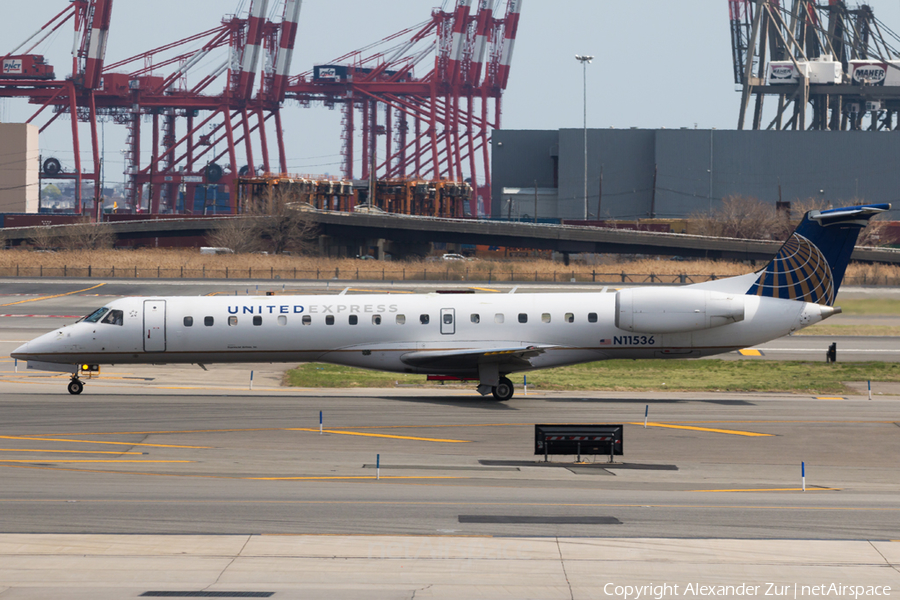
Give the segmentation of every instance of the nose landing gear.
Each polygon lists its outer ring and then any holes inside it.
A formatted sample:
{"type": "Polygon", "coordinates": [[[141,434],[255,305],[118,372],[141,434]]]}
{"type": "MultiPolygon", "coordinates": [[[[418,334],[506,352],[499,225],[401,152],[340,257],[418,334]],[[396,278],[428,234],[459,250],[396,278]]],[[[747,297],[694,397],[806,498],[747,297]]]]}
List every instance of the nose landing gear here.
{"type": "Polygon", "coordinates": [[[83,384],[77,376],[73,376],[69,383],[67,387],[69,393],[73,395],[78,395],[82,393],[84,386],[83,384]]]}

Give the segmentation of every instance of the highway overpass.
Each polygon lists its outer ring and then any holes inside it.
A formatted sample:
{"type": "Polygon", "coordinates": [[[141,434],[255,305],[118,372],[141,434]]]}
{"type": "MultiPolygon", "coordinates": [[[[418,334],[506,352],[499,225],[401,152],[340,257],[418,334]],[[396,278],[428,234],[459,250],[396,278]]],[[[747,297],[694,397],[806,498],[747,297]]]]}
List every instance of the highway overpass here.
{"type": "MultiPolygon", "coordinates": [[[[502,246],[551,250],[563,253],[608,253],[661,255],[759,261],[769,260],[777,251],[782,242],[737,239],[566,225],[554,225],[463,219],[445,219],[388,214],[367,214],[336,212],[309,212],[309,217],[319,224],[321,233],[337,240],[368,240],[387,239],[396,242],[428,243],[439,242],[502,246]]],[[[120,239],[159,238],[204,235],[234,216],[208,218],[171,218],[113,222],[109,224],[120,239]]],[[[856,260],[900,265],[900,249],[857,248],[852,256],[856,260]]],[[[36,228],[6,228],[0,230],[7,246],[20,244],[34,237],[36,228]]],[[[49,226],[63,235],[68,225],[49,226]]]]}

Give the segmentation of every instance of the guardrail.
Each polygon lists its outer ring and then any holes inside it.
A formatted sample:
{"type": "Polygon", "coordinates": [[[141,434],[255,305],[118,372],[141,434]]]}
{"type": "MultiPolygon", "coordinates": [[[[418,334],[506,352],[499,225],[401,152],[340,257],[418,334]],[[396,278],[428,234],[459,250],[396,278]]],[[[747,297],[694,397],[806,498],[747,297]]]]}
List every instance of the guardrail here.
{"type": "MultiPolygon", "coordinates": [[[[343,269],[251,268],[195,268],[76,266],[49,267],[38,265],[14,265],[0,268],[0,277],[33,277],[112,279],[118,278],[141,279],[186,279],[263,280],[277,281],[296,280],[349,281],[426,281],[508,283],[587,283],[610,284],[686,284],[712,281],[732,276],[720,274],[681,274],[629,273],[622,271],[572,270],[545,272],[510,269],[435,268],[423,267],[392,269],[343,269]]],[[[843,285],[900,286],[900,276],[891,274],[864,274],[856,276],[844,276],[843,285]]]]}

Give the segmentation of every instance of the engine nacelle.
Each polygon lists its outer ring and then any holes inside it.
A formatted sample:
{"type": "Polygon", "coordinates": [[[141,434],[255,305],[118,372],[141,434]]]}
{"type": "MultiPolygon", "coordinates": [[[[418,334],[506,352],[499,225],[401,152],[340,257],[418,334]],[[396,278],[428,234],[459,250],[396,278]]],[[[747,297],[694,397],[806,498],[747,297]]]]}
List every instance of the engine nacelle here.
{"type": "Polygon", "coordinates": [[[745,320],[745,296],[698,289],[635,288],[622,290],[616,293],[616,311],[615,326],[626,331],[644,333],[673,333],[694,331],[716,327],[745,320]]]}

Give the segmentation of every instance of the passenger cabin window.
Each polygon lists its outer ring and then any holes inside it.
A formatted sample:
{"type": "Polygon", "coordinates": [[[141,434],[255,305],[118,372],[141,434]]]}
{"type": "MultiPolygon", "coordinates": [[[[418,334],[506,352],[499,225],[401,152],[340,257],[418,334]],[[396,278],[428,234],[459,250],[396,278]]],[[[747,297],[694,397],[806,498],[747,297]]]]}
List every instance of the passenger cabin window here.
{"type": "Polygon", "coordinates": [[[589,313],[588,316],[588,322],[593,323],[597,323],[598,319],[597,313],[589,313]]]}
{"type": "Polygon", "coordinates": [[[107,324],[117,325],[119,326],[123,325],[124,315],[122,310],[112,310],[102,319],[102,323],[107,324]]]}
{"type": "Polygon", "coordinates": [[[406,320],[405,315],[401,314],[397,314],[399,315],[396,315],[396,324],[401,325],[405,324],[406,320]]]}
{"type": "Polygon", "coordinates": [[[573,323],[574,321],[574,314],[572,313],[566,313],[564,318],[565,322],[569,323],[573,323]]]}
{"type": "Polygon", "coordinates": [[[551,317],[550,313],[543,313],[542,316],[542,322],[545,323],[550,323],[551,321],[551,317]]]}
{"type": "Polygon", "coordinates": [[[256,326],[261,326],[262,324],[262,316],[256,315],[257,316],[253,316],[253,325],[256,326]]]}
{"type": "Polygon", "coordinates": [[[109,309],[105,308],[101,308],[96,310],[83,319],[89,323],[94,323],[98,322],[109,309]]]}
{"type": "Polygon", "coordinates": [[[277,319],[278,324],[281,326],[285,326],[287,323],[287,317],[284,315],[279,315],[277,319]]]}
{"type": "Polygon", "coordinates": [[[494,318],[494,322],[497,323],[504,323],[504,314],[500,313],[496,313],[494,318]]]}
{"type": "Polygon", "coordinates": [[[236,326],[238,322],[238,320],[237,316],[229,316],[227,321],[229,326],[236,326]]]}
{"type": "Polygon", "coordinates": [[[430,323],[430,318],[428,314],[421,314],[420,317],[420,324],[426,325],[430,323]]]}
{"type": "Polygon", "coordinates": [[[470,315],[470,319],[472,323],[476,323],[474,324],[480,323],[480,315],[474,313],[470,315]]]}
{"type": "Polygon", "coordinates": [[[335,321],[335,319],[333,315],[327,315],[325,319],[326,325],[333,325],[335,321]]]}
{"type": "Polygon", "coordinates": [[[518,316],[518,322],[521,323],[527,323],[528,319],[528,317],[526,313],[519,313],[518,316]]]}
{"type": "Polygon", "coordinates": [[[358,323],[358,316],[356,315],[350,315],[348,321],[350,325],[357,325],[358,323]]]}
{"type": "Polygon", "coordinates": [[[373,325],[380,325],[382,322],[382,316],[380,315],[373,315],[372,320],[373,325]]]}
{"type": "Polygon", "coordinates": [[[185,327],[192,327],[193,323],[193,319],[191,316],[187,316],[183,318],[183,323],[185,327]]]}
{"type": "Polygon", "coordinates": [[[302,320],[301,319],[302,325],[307,326],[311,325],[311,316],[307,315],[303,315],[302,320]]]}
{"type": "Polygon", "coordinates": [[[214,325],[214,317],[210,316],[208,316],[204,318],[204,325],[209,327],[214,325]]]}

